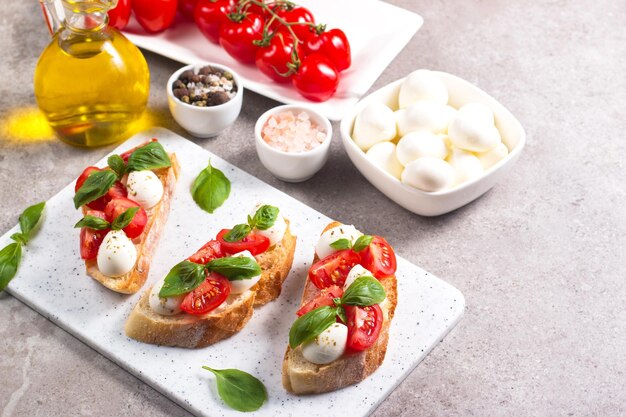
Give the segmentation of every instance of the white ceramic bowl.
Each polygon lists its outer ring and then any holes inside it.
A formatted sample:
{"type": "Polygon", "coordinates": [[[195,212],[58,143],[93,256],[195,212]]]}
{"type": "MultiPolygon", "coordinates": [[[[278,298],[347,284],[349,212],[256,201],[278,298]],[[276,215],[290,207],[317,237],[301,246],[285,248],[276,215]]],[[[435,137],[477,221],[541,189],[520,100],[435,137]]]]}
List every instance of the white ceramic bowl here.
{"type": "Polygon", "coordinates": [[[257,153],[262,164],[276,177],[286,182],[301,182],[310,178],[323,167],[327,160],[332,136],[332,127],[328,119],[320,113],[308,107],[300,105],[282,105],[273,108],[264,113],[257,121],[255,127],[255,139],[257,153]],[[326,138],[321,144],[311,150],[298,153],[285,152],[274,148],[263,140],[261,134],[262,129],[270,116],[290,110],[297,114],[303,111],[307,112],[312,120],[326,132],[326,138]]]}
{"type": "Polygon", "coordinates": [[[232,124],[237,118],[241,110],[243,95],[243,85],[239,76],[231,69],[220,64],[212,63],[202,63],[184,66],[173,74],[169,79],[166,87],[169,107],[172,114],[177,123],[192,135],[198,137],[203,138],[212,137],[217,135],[232,124]],[[203,107],[193,106],[183,102],[174,96],[172,88],[173,84],[184,71],[189,70],[193,70],[196,72],[201,68],[207,65],[228,72],[232,74],[237,87],[237,91],[234,97],[226,103],[217,106],[203,107]]]}
{"type": "Polygon", "coordinates": [[[525,143],[525,131],[517,119],[501,104],[482,90],[467,81],[448,73],[434,71],[448,87],[450,105],[457,108],[470,102],[480,102],[489,106],[494,113],[496,126],[500,132],[503,141],[509,150],[509,154],[479,177],[449,189],[437,192],[425,192],[404,184],[388,173],[371,162],[353,140],[351,136],[356,116],[365,106],[373,101],[382,102],[395,111],[398,107],[398,97],[400,86],[404,79],[398,80],[378,90],[361,100],[342,120],[340,128],[343,145],[349,157],[361,173],[381,192],[401,206],[414,213],[426,216],[436,216],[452,211],[471,202],[492,188],[509,170],[520,155],[525,143]]]}

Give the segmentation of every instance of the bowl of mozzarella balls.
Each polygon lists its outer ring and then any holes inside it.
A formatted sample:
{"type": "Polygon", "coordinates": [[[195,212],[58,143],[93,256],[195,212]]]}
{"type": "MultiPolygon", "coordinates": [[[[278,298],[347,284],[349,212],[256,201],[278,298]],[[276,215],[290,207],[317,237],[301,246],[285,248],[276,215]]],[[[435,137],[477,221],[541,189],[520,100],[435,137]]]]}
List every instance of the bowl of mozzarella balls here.
{"type": "Polygon", "coordinates": [[[376,91],[359,102],[341,122],[342,141],[348,155],[359,171],[385,195],[409,211],[426,216],[436,216],[452,211],[473,201],[494,186],[506,173],[518,158],[525,144],[525,132],[518,120],[501,104],[476,86],[456,76],[443,72],[421,69],[376,91]]]}

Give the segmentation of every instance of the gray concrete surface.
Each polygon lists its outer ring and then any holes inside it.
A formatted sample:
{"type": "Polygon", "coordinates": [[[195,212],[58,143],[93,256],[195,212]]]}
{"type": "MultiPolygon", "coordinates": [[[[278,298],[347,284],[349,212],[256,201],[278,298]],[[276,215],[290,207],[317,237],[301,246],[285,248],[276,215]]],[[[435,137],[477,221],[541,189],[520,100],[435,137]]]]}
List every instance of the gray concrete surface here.
{"type": "MultiPolygon", "coordinates": [[[[239,122],[216,139],[195,141],[204,147],[328,215],[389,237],[399,254],[458,287],[467,297],[467,314],[459,325],[375,412],[374,416],[589,416],[626,415],[626,291],[625,284],[626,204],[624,167],[626,116],[626,2],[609,0],[461,1],[393,0],[396,4],[424,15],[425,25],[373,86],[379,87],[420,67],[444,70],[472,81],[497,98],[520,119],[528,134],[527,147],[512,174],[478,201],[440,218],[421,218],[402,209],[375,190],[350,163],[335,135],[330,161],[318,175],[304,184],[287,184],[274,179],[259,163],[251,140],[256,117],[277,103],[247,91],[239,122]]],[[[186,416],[187,412],[5,293],[0,296],[0,406],[3,416],[107,415],[186,416]]],[[[0,17],[0,125],[5,129],[0,142],[0,233],[14,224],[22,207],[49,197],[74,178],[81,169],[111,149],[84,150],[72,148],[52,138],[31,142],[17,142],[6,134],[7,119],[16,109],[33,107],[32,76],[38,56],[49,40],[36,1],[4,2],[0,17]]],[[[153,82],[150,108],[159,124],[187,136],[170,118],[162,85],[179,64],[147,52],[153,82]]]]}

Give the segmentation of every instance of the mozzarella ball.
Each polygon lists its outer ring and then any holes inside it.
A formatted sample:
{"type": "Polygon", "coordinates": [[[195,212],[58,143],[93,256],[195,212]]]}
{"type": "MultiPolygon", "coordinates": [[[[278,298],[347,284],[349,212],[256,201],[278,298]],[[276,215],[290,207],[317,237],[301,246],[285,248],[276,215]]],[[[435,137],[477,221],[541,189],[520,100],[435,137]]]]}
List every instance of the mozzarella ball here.
{"type": "Polygon", "coordinates": [[[363,234],[351,225],[341,225],[330,229],[322,233],[315,248],[315,251],[320,260],[337,251],[333,248],[330,245],[336,241],[342,239],[347,239],[351,245],[354,245],[355,241],[363,234]]]}
{"type": "MultiPolygon", "coordinates": [[[[257,234],[264,236],[268,238],[270,242],[270,246],[273,246],[282,240],[286,231],[287,227],[287,223],[282,215],[279,210],[279,212],[273,225],[267,229],[262,230],[255,228],[254,231],[257,234]]],[[[255,207],[250,213],[250,217],[254,217],[258,209],[266,204],[260,203],[255,206],[255,207]]]]}
{"type": "Polygon", "coordinates": [[[453,185],[454,181],[454,171],[448,162],[438,158],[428,157],[422,157],[406,165],[401,177],[402,182],[408,185],[423,191],[432,192],[443,190],[453,185]]]}
{"type": "Polygon", "coordinates": [[[444,105],[448,103],[448,90],[445,84],[436,73],[425,69],[421,69],[413,72],[407,76],[400,86],[399,97],[399,108],[405,108],[418,101],[430,101],[444,105]]]}
{"type": "MultiPolygon", "coordinates": [[[[233,294],[240,294],[248,290],[254,286],[261,278],[261,274],[260,274],[247,279],[235,280],[230,280],[231,292],[233,294]]],[[[248,257],[256,262],[256,260],[250,252],[246,250],[233,255],[231,257],[248,257]]]]}
{"type": "Polygon", "coordinates": [[[124,275],[132,270],[137,260],[137,250],[132,242],[122,230],[111,230],[104,238],[97,254],[97,262],[98,268],[103,275],[110,277],[118,277],[124,275]]]}
{"type": "Polygon", "coordinates": [[[355,142],[363,151],[366,151],[379,142],[392,140],[396,135],[396,123],[393,111],[385,105],[379,102],[373,102],[368,105],[357,115],[352,135],[355,142]]]}
{"type": "Polygon", "coordinates": [[[154,285],[151,290],[149,296],[149,305],[152,310],[158,314],[170,316],[180,313],[182,311],[180,307],[184,298],[185,298],[186,294],[172,297],[167,297],[163,298],[158,296],[164,283],[164,278],[154,285]]]}
{"type": "Polygon", "coordinates": [[[474,152],[485,152],[495,147],[501,142],[501,138],[498,129],[492,124],[481,123],[480,118],[474,118],[469,114],[460,112],[452,121],[448,129],[448,135],[453,145],[461,149],[474,152]]]}
{"type": "Polygon", "coordinates": [[[402,137],[398,143],[396,150],[396,155],[399,162],[404,166],[418,158],[427,156],[441,159],[445,159],[448,153],[448,149],[444,140],[444,136],[438,135],[428,132],[412,132],[402,137]]]}
{"type": "Polygon", "coordinates": [[[325,330],[311,342],[303,344],[302,349],[302,354],[307,361],[321,365],[330,363],[336,360],[342,356],[345,350],[347,343],[348,329],[346,325],[339,323],[334,323],[325,330]]]}
{"type": "Polygon", "coordinates": [[[495,164],[508,155],[509,152],[507,146],[503,143],[499,143],[496,147],[484,153],[480,153],[476,155],[480,161],[485,171],[486,170],[495,164]]]}
{"type": "Polygon", "coordinates": [[[128,197],[141,205],[145,209],[153,208],[162,198],[164,191],[163,185],[162,183],[155,173],[149,170],[144,170],[142,171],[134,171],[129,174],[128,177],[126,186],[128,191],[128,197]]]}
{"type": "Polygon", "coordinates": [[[473,119],[482,124],[493,125],[494,123],[494,115],[491,109],[486,105],[482,103],[476,102],[472,102],[462,106],[458,111],[460,115],[461,114],[465,116],[473,119]]]}
{"type": "Polygon", "coordinates": [[[398,132],[400,136],[404,136],[410,132],[423,131],[434,133],[446,133],[450,122],[455,116],[457,111],[453,108],[444,104],[422,101],[418,101],[407,108],[399,110],[395,112],[397,121],[398,132]]]}
{"type": "Polygon", "coordinates": [[[373,276],[373,274],[368,270],[362,266],[358,264],[353,267],[352,268],[349,273],[344,284],[344,290],[348,288],[356,279],[362,276],[373,276]]]}
{"type": "Polygon", "coordinates": [[[454,170],[455,174],[455,184],[457,185],[481,176],[484,171],[483,167],[479,159],[471,153],[465,151],[460,149],[453,149],[448,161],[454,170]]]}
{"type": "Polygon", "coordinates": [[[367,151],[366,156],[371,161],[377,166],[384,170],[399,180],[403,168],[396,156],[396,145],[391,142],[382,142],[375,145],[367,151]]]}

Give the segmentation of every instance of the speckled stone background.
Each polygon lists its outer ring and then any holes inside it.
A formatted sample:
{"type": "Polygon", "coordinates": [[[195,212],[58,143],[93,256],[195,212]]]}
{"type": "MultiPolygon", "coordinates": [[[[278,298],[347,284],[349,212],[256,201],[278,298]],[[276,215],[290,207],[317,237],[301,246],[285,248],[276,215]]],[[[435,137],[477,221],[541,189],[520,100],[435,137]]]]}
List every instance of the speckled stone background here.
{"type": "MultiPolygon", "coordinates": [[[[528,133],[527,147],[511,175],[478,201],[440,218],[421,218],[398,207],[375,190],[351,164],[335,136],[330,161],[318,175],[304,184],[287,184],[273,178],[259,163],[251,140],[255,118],[277,103],[253,93],[245,93],[243,111],[236,125],[217,138],[195,142],[329,216],[357,224],[362,229],[389,236],[399,254],[459,288],[467,296],[467,314],[458,326],[375,412],[375,416],[486,415],[493,416],[582,415],[617,416],[626,414],[626,263],[626,200],[624,167],[626,115],[626,4],[622,1],[427,1],[393,0],[395,4],[415,11],[425,18],[424,26],[373,87],[380,87],[420,67],[443,70],[466,78],[497,98],[519,118],[528,133]]],[[[0,407],[3,416],[103,415],[187,416],[185,411],[5,293],[0,296],[0,407]]],[[[28,116],[35,103],[32,90],[32,75],[38,56],[49,40],[36,1],[4,2],[0,20],[0,179],[0,232],[10,229],[23,207],[53,195],[85,166],[104,155],[108,149],[83,151],[49,138],[25,142],[16,140],[13,121],[28,116]]],[[[152,76],[151,121],[187,136],[170,118],[162,85],[179,64],[147,53],[152,76]]]]}

